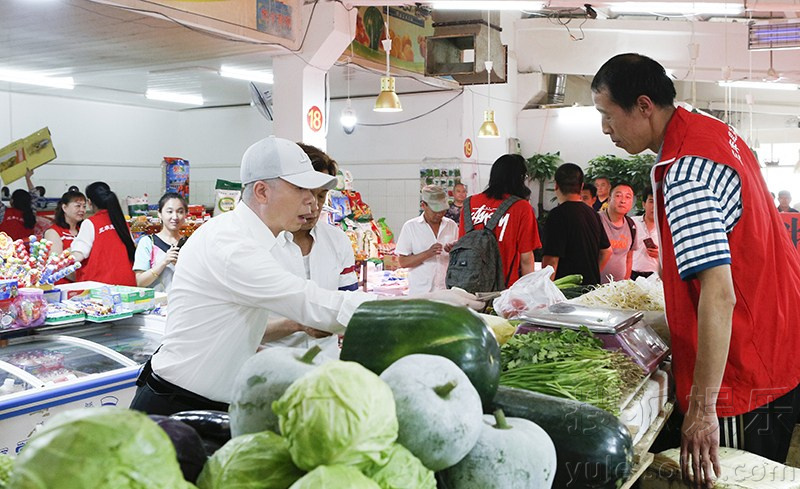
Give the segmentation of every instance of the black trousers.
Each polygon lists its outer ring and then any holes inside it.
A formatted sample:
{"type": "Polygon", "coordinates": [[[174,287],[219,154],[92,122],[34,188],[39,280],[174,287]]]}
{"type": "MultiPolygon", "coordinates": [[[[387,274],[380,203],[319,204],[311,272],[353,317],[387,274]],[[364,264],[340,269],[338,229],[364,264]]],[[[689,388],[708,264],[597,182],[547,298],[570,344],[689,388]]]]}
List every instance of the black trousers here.
{"type": "Polygon", "coordinates": [[[228,404],[214,401],[181,388],[162,379],[153,374],[148,361],[137,380],[137,390],[129,408],[151,414],[164,415],[166,416],[184,411],[203,410],[228,411],[228,404]]]}
{"type": "MultiPolygon", "coordinates": [[[[737,416],[719,418],[720,434],[720,446],[741,449],[783,464],[785,463],[793,431],[800,415],[800,385],[789,392],[767,404],[747,413],[737,416]]],[[[655,453],[671,448],[680,447],[682,425],[684,416],[676,409],[650,450],[655,453]]]]}

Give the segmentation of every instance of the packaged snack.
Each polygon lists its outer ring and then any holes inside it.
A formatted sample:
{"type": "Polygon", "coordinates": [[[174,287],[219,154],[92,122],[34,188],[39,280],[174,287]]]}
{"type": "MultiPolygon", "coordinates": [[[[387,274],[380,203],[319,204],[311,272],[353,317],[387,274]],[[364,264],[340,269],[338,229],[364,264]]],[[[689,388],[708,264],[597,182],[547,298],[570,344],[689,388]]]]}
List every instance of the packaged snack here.
{"type": "Polygon", "coordinates": [[[215,187],[215,202],[213,212],[213,216],[216,216],[222,213],[230,211],[235,208],[241,197],[242,186],[240,183],[227,181],[228,180],[217,179],[215,187]]]}
{"type": "Polygon", "coordinates": [[[46,315],[46,311],[47,305],[43,294],[43,290],[36,288],[20,288],[14,302],[16,310],[16,328],[25,328],[38,326],[44,323],[46,315]]]}
{"type": "Polygon", "coordinates": [[[144,194],[143,196],[127,196],[126,201],[127,206],[128,210],[128,215],[132,217],[137,216],[147,216],[149,208],[148,199],[148,195],[144,194]]]}
{"type": "Polygon", "coordinates": [[[163,161],[164,171],[164,184],[165,192],[175,192],[181,195],[188,203],[189,199],[189,163],[186,159],[171,157],[164,157],[163,161]]]}

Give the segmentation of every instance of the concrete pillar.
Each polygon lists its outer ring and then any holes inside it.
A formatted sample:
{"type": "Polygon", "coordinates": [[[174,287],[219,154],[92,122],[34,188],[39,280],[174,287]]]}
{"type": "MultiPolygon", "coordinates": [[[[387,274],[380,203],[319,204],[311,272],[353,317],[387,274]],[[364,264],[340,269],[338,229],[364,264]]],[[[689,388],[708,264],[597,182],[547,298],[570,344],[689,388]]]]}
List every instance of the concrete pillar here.
{"type": "Polygon", "coordinates": [[[325,151],[329,115],[326,103],[326,86],[325,77],[327,72],[354,39],[356,24],[356,9],[346,10],[340,2],[318,2],[312,16],[312,6],[305,6],[304,18],[311,17],[306,37],[299,53],[273,57],[273,70],[275,82],[273,88],[274,132],[276,136],[313,145],[325,151]]]}

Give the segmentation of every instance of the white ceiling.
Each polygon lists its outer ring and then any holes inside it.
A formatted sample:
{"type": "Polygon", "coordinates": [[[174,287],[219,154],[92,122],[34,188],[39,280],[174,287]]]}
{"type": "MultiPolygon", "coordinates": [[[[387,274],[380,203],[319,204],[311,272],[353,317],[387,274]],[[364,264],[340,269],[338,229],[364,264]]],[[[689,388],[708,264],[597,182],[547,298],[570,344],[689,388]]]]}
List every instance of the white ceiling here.
{"type": "MultiPolygon", "coordinates": [[[[226,39],[218,35],[190,29],[167,20],[86,0],[1,0],[0,5],[0,68],[33,71],[55,76],[73,76],[76,87],[70,91],[0,82],[0,91],[46,94],[150,107],[178,110],[186,108],[171,103],[146,100],[144,94],[147,88],[202,93],[206,107],[247,104],[250,100],[247,82],[219,77],[218,71],[223,63],[241,68],[269,71],[271,67],[271,56],[283,51],[276,47],[226,39]]],[[[539,67],[545,72],[590,75],[596,70],[598,60],[604,59],[600,40],[582,45],[572,44],[567,57],[554,50],[539,67]]],[[[380,74],[356,67],[348,70],[340,65],[331,69],[330,86],[333,98],[346,95],[348,75],[353,96],[375,96],[380,74]]],[[[771,2],[747,2],[751,6],[764,9],[755,16],[796,17],[800,7],[800,0],[779,0],[771,2]],[[777,8],[784,9],[779,12],[767,12],[777,8]]],[[[800,51],[775,53],[775,66],[800,80],[800,51]]],[[[551,0],[552,8],[540,14],[550,19],[566,17],[583,7],[584,1],[551,0]]],[[[400,93],[441,89],[440,85],[423,83],[410,78],[399,77],[397,84],[400,93]]],[[[662,31],[669,31],[673,25],[677,36],[685,37],[695,18],[662,22],[662,31]]],[[[599,35],[611,36],[615,28],[605,26],[599,19],[584,26],[584,31],[599,35]]],[[[719,54],[709,53],[702,42],[701,54],[710,71],[719,72],[719,54]]],[[[627,46],[616,44],[603,47],[616,52],[637,50],[638,37],[631,36],[627,46]]],[[[686,58],[686,42],[661,41],[676,53],[675,58],[686,58]]],[[[526,30],[518,40],[536,36],[541,26],[532,27],[523,20],[518,23],[526,30]]],[[[410,3],[401,1],[370,0],[354,1],[352,5],[377,5],[410,3]]],[[[758,53],[758,69],[767,70],[761,59],[765,53],[758,53]]],[[[520,49],[520,66],[526,65],[525,54],[520,49]]],[[[562,25],[551,22],[553,29],[564,30],[562,25]]],[[[644,26],[637,35],[647,35],[648,29],[644,26]]],[[[708,98],[722,98],[719,91],[712,94],[708,98]]],[[[640,17],[652,22],[655,16],[640,17]]],[[[576,27],[581,18],[569,24],[576,27]]],[[[709,86],[698,91],[715,90],[709,86]]]]}

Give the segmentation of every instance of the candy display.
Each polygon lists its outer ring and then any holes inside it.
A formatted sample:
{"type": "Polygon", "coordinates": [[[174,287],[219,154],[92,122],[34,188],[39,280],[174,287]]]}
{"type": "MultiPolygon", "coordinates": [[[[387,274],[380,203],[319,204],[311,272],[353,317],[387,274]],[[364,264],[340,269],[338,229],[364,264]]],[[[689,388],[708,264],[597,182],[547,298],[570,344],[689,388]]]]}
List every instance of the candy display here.
{"type": "Polygon", "coordinates": [[[44,299],[43,290],[35,288],[20,288],[17,296],[14,301],[14,305],[16,310],[16,325],[20,328],[37,326],[44,323],[46,315],[47,304],[44,299]]]}
{"type": "Polygon", "coordinates": [[[70,301],[66,301],[64,302],[56,302],[47,304],[46,318],[45,322],[49,325],[58,325],[79,322],[83,322],[86,316],[84,312],[77,307],[70,301]]]}
{"type": "Polygon", "coordinates": [[[74,259],[69,250],[64,250],[59,256],[51,253],[52,243],[45,239],[38,240],[33,234],[29,238],[27,247],[23,240],[12,241],[10,237],[4,233],[0,233],[0,257],[2,261],[0,268],[0,279],[16,279],[20,287],[34,287],[54,283],[79,269],[81,265],[74,259]]]}

